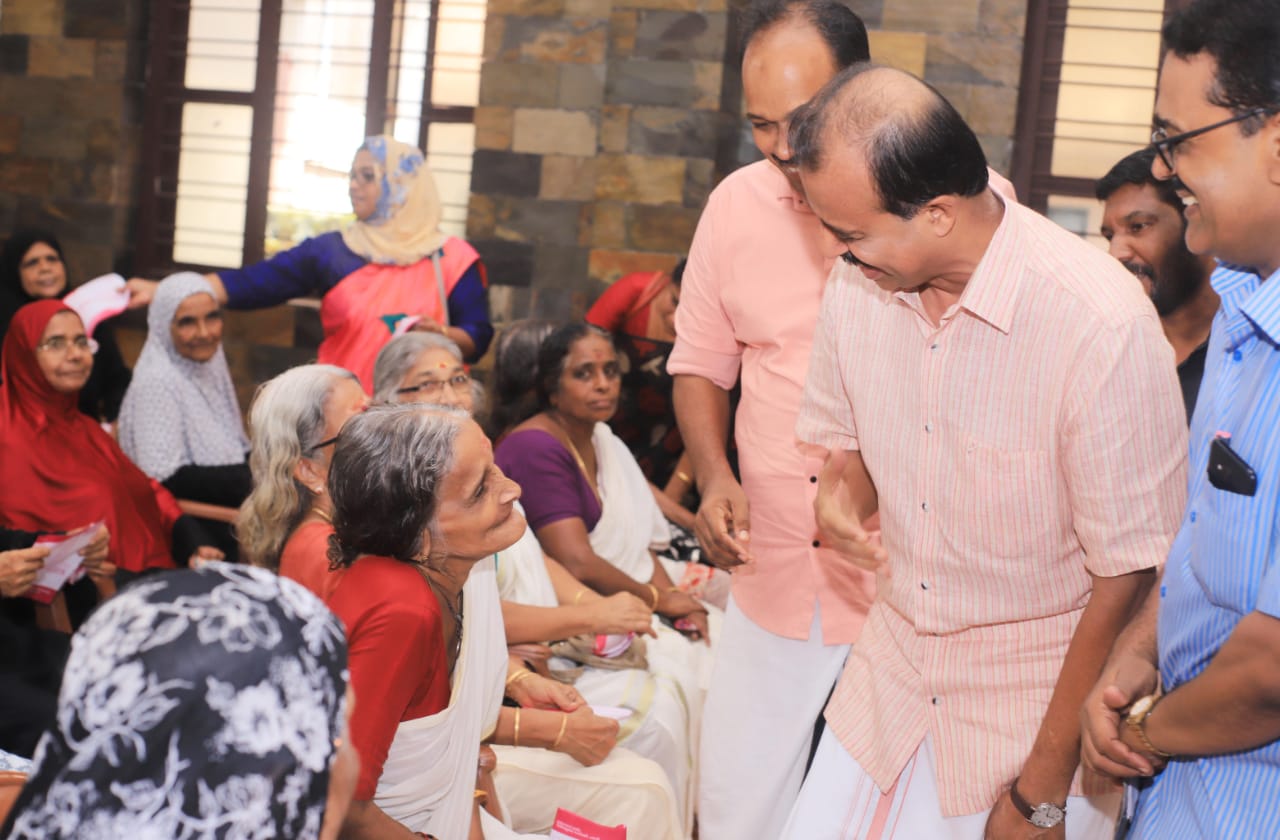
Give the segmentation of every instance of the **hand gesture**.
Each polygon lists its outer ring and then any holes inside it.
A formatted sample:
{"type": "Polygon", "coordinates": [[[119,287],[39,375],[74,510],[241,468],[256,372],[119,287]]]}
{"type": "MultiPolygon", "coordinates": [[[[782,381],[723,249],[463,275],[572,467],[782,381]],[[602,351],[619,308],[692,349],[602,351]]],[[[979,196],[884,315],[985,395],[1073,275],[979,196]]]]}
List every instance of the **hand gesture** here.
{"type": "Polygon", "coordinates": [[[749,505],[745,494],[740,484],[728,473],[707,482],[695,520],[695,533],[709,560],[718,567],[727,570],[751,561],[749,546],[750,532],[749,505]]]}
{"type": "Polygon", "coordinates": [[[1119,779],[1152,775],[1163,767],[1163,761],[1127,741],[1128,726],[1121,722],[1121,715],[1137,700],[1156,691],[1159,683],[1157,669],[1151,661],[1134,653],[1119,653],[1108,664],[1098,682],[1086,698],[1081,710],[1082,742],[1082,759],[1086,766],[1104,775],[1119,779]]]}
{"type": "Polygon", "coordinates": [[[653,636],[657,635],[652,625],[652,611],[648,605],[635,595],[627,592],[620,592],[608,597],[595,600],[585,605],[589,611],[592,633],[621,634],[630,632],[653,636]]]}
{"type": "Polygon", "coordinates": [[[131,310],[145,307],[149,305],[154,295],[159,282],[135,277],[126,281],[126,286],[130,295],[127,308],[131,310]]]}
{"type": "Polygon", "coordinates": [[[573,686],[534,674],[509,685],[506,694],[522,707],[573,712],[587,705],[580,694],[573,686]]]}
{"type": "Polygon", "coordinates": [[[848,452],[833,451],[828,453],[819,475],[818,490],[814,505],[815,516],[819,529],[829,546],[846,559],[863,569],[871,572],[888,571],[887,563],[888,557],[880,541],[879,531],[868,531],[857,515],[847,470],[850,466],[848,452]]]}
{"type": "Polygon", "coordinates": [[[596,715],[588,706],[584,706],[569,714],[564,733],[555,749],[570,756],[584,766],[594,766],[602,762],[616,745],[619,728],[618,721],[596,715]]]}
{"type": "Polygon", "coordinates": [[[445,335],[445,327],[436,320],[426,315],[421,315],[419,320],[410,328],[410,331],[435,333],[445,335]]]}
{"type": "Polygon", "coordinates": [[[707,609],[696,599],[684,592],[673,590],[665,593],[660,597],[657,611],[662,615],[687,622],[687,628],[680,626],[681,622],[676,622],[678,630],[694,640],[709,640],[707,609]]]}
{"type": "Polygon", "coordinates": [[[0,595],[7,597],[17,597],[23,595],[30,590],[43,564],[44,558],[48,556],[51,550],[48,545],[4,552],[0,552],[0,595]]]}

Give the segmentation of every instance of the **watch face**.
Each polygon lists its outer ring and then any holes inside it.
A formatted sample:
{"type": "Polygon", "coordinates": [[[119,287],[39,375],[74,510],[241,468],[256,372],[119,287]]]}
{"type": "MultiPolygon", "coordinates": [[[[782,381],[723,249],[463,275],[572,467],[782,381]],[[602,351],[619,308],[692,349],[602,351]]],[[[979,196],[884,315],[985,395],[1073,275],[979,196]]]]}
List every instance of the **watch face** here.
{"type": "Polygon", "coordinates": [[[1128,721],[1135,724],[1143,720],[1155,703],[1155,697],[1152,695],[1147,695],[1134,702],[1129,711],[1127,717],[1128,721]]]}
{"type": "Polygon", "coordinates": [[[1052,828],[1062,822],[1065,816],[1065,811],[1057,805],[1050,803],[1043,803],[1036,807],[1029,821],[1038,828],[1052,828]]]}

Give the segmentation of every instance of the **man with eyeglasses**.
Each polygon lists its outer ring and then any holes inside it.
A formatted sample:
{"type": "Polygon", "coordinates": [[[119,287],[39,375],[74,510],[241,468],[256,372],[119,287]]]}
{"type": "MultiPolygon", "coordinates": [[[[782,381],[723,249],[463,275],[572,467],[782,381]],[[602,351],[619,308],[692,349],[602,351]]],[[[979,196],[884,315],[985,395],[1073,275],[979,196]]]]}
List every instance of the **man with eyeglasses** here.
{"type": "Polygon", "coordinates": [[[1122,635],[1083,710],[1085,761],[1104,774],[1137,780],[1138,797],[1131,838],[1280,837],[1280,811],[1274,804],[1280,784],[1280,0],[1199,0],[1170,19],[1164,29],[1164,60],[1156,97],[1153,174],[1172,181],[1186,208],[1186,243],[1191,252],[1215,256],[1221,262],[1211,281],[1222,302],[1213,325],[1198,409],[1191,428],[1188,505],[1159,586],[1122,635]]]}
{"type": "Polygon", "coordinates": [[[1124,157],[1096,183],[1095,197],[1104,204],[1101,232],[1111,254],[1140,281],[1151,298],[1174,353],[1188,421],[1192,417],[1203,374],[1211,323],[1220,302],[1208,280],[1216,264],[1212,256],[1192,254],[1183,240],[1186,228],[1182,201],[1170,180],[1157,179],[1151,172],[1157,154],[1151,146],[1124,157]]]}

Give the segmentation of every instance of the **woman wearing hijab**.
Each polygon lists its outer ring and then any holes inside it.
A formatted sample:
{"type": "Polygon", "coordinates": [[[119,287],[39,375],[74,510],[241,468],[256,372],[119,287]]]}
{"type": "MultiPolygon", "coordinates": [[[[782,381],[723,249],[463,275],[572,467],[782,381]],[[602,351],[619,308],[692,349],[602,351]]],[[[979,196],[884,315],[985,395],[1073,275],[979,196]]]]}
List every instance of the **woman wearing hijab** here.
{"type": "MultiPolygon", "coordinates": [[[[467,242],[440,232],[441,206],[435,184],[419,149],[384,135],[367,138],[355,155],[348,188],[356,219],[340,232],[324,233],[256,265],[207,275],[218,301],[233,309],[253,309],[281,304],[294,297],[322,295],[321,319],[324,330],[317,361],[346,368],[356,374],[368,390],[377,351],[397,332],[409,329],[442,333],[458,343],[470,361],[481,357],[494,334],[489,318],[485,273],[477,253],[467,242]]],[[[130,280],[131,306],[147,305],[155,291],[154,281],[130,280]]]]}
{"type": "Polygon", "coordinates": [[[122,449],[146,474],[164,484],[176,497],[238,508],[252,488],[246,457],[249,448],[233,383],[221,344],[222,313],[209,282],[199,274],[187,272],[170,276],[160,284],[147,314],[148,335],[123,403],[119,423],[119,441],[122,449]]]}
{"type": "Polygon", "coordinates": [[[199,569],[139,581],[99,609],[73,638],[59,700],[57,723],[41,740],[34,769],[0,835],[14,840],[75,838],[233,838],[266,837],[332,840],[337,837],[351,798],[358,761],[346,737],[347,691],[347,647],[341,625],[319,600],[299,586],[263,570],[213,563],[199,569]]]}
{"type": "MultiPolygon", "coordinates": [[[[62,299],[70,290],[62,247],[56,238],[47,231],[25,229],[13,232],[0,252],[0,343],[2,343],[13,315],[25,304],[42,299],[62,299]]],[[[82,390],[79,399],[79,410],[101,422],[114,423],[132,376],[115,341],[113,328],[109,322],[103,322],[95,328],[93,337],[98,345],[92,374],[82,390]]]]}
{"type": "Polygon", "coordinates": [[[110,531],[109,558],[124,574],[184,564],[195,558],[221,557],[221,552],[207,545],[203,530],[189,517],[183,516],[171,494],[139,470],[100,425],[76,409],[76,401],[93,365],[92,344],[77,314],[57,300],[43,300],[23,306],[12,319],[0,359],[0,525],[28,531],[68,531],[102,520],[110,531]]]}

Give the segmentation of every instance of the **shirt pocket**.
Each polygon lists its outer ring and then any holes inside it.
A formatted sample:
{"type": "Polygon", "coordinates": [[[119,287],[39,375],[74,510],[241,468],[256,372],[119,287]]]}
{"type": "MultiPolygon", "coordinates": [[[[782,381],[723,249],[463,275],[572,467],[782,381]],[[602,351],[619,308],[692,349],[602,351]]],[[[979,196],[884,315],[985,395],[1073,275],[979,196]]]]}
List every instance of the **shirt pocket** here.
{"type": "Polygon", "coordinates": [[[1193,506],[1193,536],[1189,564],[1191,572],[1210,602],[1216,606],[1233,611],[1242,616],[1255,608],[1262,578],[1265,573],[1272,548],[1269,543],[1275,519],[1260,495],[1248,496],[1218,489],[1209,485],[1201,497],[1203,503],[1193,506]]]}
{"type": "MultiPolygon", "coordinates": [[[[981,566],[984,560],[1025,560],[1052,555],[1057,526],[1057,481],[1050,452],[1038,450],[1009,450],[971,440],[964,442],[952,497],[949,501],[950,516],[943,523],[948,541],[967,559],[981,566]]],[[[1006,577],[1018,568],[1002,564],[991,569],[1006,577]]]]}

